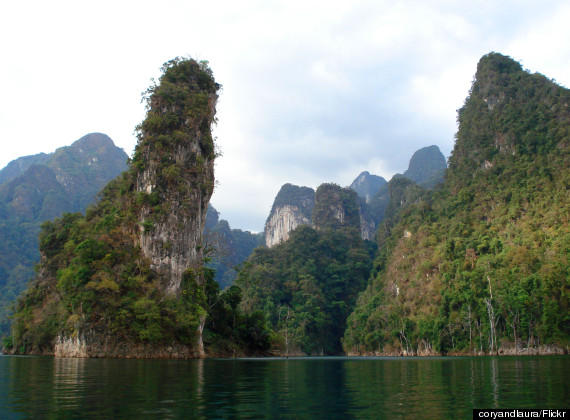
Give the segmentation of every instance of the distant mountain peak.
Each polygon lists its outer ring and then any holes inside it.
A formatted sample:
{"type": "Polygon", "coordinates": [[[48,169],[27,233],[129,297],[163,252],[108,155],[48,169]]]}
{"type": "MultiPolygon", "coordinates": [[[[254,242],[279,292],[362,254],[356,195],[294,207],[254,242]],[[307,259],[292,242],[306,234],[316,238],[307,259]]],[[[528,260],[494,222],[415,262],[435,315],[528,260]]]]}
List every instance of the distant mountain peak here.
{"type": "Polygon", "coordinates": [[[355,191],[360,197],[364,198],[366,202],[369,202],[382,186],[388,182],[384,178],[376,175],[372,175],[367,171],[362,171],[351,184],[349,188],[355,191]]]}
{"type": "Polygon", "coordinates": [[[73,148],[87,148],[88,150],[95,149],[105,148],[116,147],[113,141],[108,135],[101,133],[94,132],[96,133],[90,133],[82,137],[74,142],[71,146],[73,148]]]}
{"type": "Polygon", "coordinates": [[[445,158],[437,145],[432,145],[420,149],[415,152],[411,158],[409,164],[408,169],[404,172],[403,176],[426,188],[431,188],[443,180],[443,176],[447,166],[445,158]]]}

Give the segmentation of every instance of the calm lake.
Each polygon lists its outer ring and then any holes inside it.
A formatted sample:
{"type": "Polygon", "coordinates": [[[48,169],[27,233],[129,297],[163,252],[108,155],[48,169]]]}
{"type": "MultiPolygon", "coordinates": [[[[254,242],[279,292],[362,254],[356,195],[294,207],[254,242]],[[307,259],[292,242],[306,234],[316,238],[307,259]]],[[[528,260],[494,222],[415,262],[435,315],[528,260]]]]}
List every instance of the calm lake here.
{"type": "Polygon", "coordinates": [[[570,360],[569,356],[413,358],[338,358],[163,360],[71,359],[35,357],[0,356],[0,418],[134,418],[138,419],[189,418],[407,418],[472,418],[472,408],[570,408],[570,360]]]}

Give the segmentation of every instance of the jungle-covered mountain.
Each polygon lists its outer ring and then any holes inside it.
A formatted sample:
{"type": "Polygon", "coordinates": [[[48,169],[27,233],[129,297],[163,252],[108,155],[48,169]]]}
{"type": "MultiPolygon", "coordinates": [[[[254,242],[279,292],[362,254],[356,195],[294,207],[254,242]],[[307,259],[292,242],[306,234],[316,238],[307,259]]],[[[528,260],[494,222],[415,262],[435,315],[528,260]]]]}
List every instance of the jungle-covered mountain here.
{"type": "Polygon", "coordinates": [[[409,354],[517,352],[534,348],[547,353],[551,348],[567,349],[570,330],[570,234],[569,229],[570,199],[569,195],[570,177],[570,91],[540,74],[530,74],[511,58],[492,52],[481,59],[469,94],[458,114],[459,127],[444,183],[433,192],[414,191],[404,184],[396,188],[409,204],[402,206],[386,218],[378,233],[379,254],[375,261],[371,281],[348,320],[343,345],[346,352],[352,354],[409,354]]]}
{"type": "Polygon", "coordinates": [[[222,289],[226,289],[233,284],[237,274],[235,267],[245,261],[255,248],[264,244],[264,238],[263,233],[256,234],[238,229],[232,229],[227,221],[219,218],[219,212],[209,203],[204,233],[206,246],[208,247],[209,256],[211,260],[206,265],[215,271],[215,275],[214,280],[219,284],[222,289]]]}
{"type": "Polygon", "coordinates": [[[323,184],[316,190],[312,215],[313,225],[301,224],[291,231],[288,239],[270,248],[257,248],[241,268],[236,283],[243,293],[242,310],[247,314],[256,311],[266,315],[273,350],[282,354],[338,354],[342,351],[340,340],[344,332],[345,320],[354,307],[357,295],[366,285],[371,267],[374,245],[361,239],[357,195],[353,190],[332,184],[323,184]]]}
{"type": "Polygon", "coordinates": [[[8,316],[11,304],[25,288],[27,283],[34,275],[34,265],[39,262],[38,237],[41,222],[61,216],[65,212],[83,212],[105,185],[127,168],[127,155],[122,149],[118,148],[108,136],[98,133],[91,133],[74,142],[72,145],[59,148],[55,152],[48,154],[43,153],[19,158],[11,162],[0,171],[0,260],[0,333],[7,333],[9,326],[8,316]]]}
{"type": "Polygon", "coordinates": [[[211,271],[203,266],[204,249],[202,239],[208,203],[214,187],[215,146],[211,132],[220,85],[216,83],[206,62],[177,58],[164,64],[159,82],[146,91],[147,113],[145,120],[137,127],[138,141],[129,169],[105,187],[97,203],[87,209],[85,216],[75,213],[44,223],[40,235],[41,260],[37,277],[18,303],[12,335],[4,340],[4,347],[13,353],[46,354],[69,357],[204,357],[204,344],[230,323],[235,327],[225,339],[245,337],[256,326],[252,317],[244,327],[240,315],[235,310],[241,296],[235,289],[221,297],[211,271]]]}
{"type": "Polygon", "coordinates": [[[444,162],[439,151],[432,146],[415,155],[405,176],[395,176],[366,204],[380,206],[383,216],[376,235],[376,253],[372,264],[372,244],[359,238],[355,223],[339,224],[343,214],[353,221],[362,202],[353,201],[352,211],[344,213],[337,209],[341,190],[322,207],[316,195],[311,226],[301,224],[289,233],[289,239],[270,249],[256,249],[241,270],[237,282],[244,295],[242,310],[264,312],[269,322],[272,349],[289,354],[334,354],[343,351],[350,354],[465,354],[531,351],[550,352],[567,348],[570,324],[569,298],[570,278],[569,188],[570,92],[539,74],[530,74],[510,58],[494,52],[481,58],[471,90],[458,114],[459,130],[443,183],[444,162]],[[321,228],[313,228],[317,207],[326,211],[321,228]],[[427,156],[434,165],[417,165],[427,156]],[[422,167],[432,175],[410,169],[422,167]]]}

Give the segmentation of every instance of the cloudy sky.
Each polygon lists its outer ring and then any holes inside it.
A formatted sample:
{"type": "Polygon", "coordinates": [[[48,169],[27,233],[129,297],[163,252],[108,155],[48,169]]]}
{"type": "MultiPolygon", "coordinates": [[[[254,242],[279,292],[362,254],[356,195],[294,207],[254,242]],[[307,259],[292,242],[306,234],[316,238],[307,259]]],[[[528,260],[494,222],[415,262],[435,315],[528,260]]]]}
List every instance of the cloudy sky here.
{"type": "Polygon", "coordinates": [[[211,202],[232,227],[260,232],[280,186],[288,182],[315,188],[325,181],[347,186],[363,170],[389,178],[395,173],[404,171],[414,150],[436,143],[447,157],[453,148],[457,112],[468,93],[479,58],[492,50],[511,56],[529,70],[543,74],[570,88],[570,1],[491,1],[368,0],[336,1],[289,0],[193,1],[102,0],[98,1],[4,1],[0,18],[0,76],[3,83],[0,101],[0,168],[19,156],[53,151],[91,132],[104,132],[130,155],[135,145],[134,128],[145,117],[140,95],[159,74],[162,63],[181,55],[209,61],[217,81],[224,86],[218,105],[217,143],[223,154],[216,164],[217,187],[211,202]]]}

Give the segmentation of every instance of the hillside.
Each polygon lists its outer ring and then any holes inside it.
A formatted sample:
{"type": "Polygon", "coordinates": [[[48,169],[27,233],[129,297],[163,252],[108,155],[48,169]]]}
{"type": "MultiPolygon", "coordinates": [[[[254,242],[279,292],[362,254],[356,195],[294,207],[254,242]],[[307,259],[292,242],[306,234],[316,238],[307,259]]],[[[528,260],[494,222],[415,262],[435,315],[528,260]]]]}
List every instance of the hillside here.
{"type": "Polygon", "coordinates": [[[480,60],[472,87],[463,107],[458,112],[459,127],[445,180],[441,188],[430,193],[419,194],[387,218],[379,230],[378,241],[381,251],[375,262],[375,274],[349,319],[343,342],[344,351],[351,354],[415,354],[508,353],[561,351],[567,348],[570,329],[570,233],[568,224],[570,175],[569,147],[570,143],[570,91],[539,74],[530,74],[511,58],[492,52],[480,60]]]}
{"type": "Polygon", "coordinates": [[[127,155],[122,149],[118,148],[108,136],[98,133],[93,133],[85,136],[68,146],[62,147],[50,154],[41,154],[23,157],[10,162],[0,173],[0,236],[3,240],[0,244],[0,332],[7,333],[9,325],[8,315],[11,303],[24,289],[27,283],[34,275],[34,265],[39,262],[38,237],[41,223],[59,216],[66,212],[83,212],[107,182],[114,178],[127,168],[127,155]]]}

